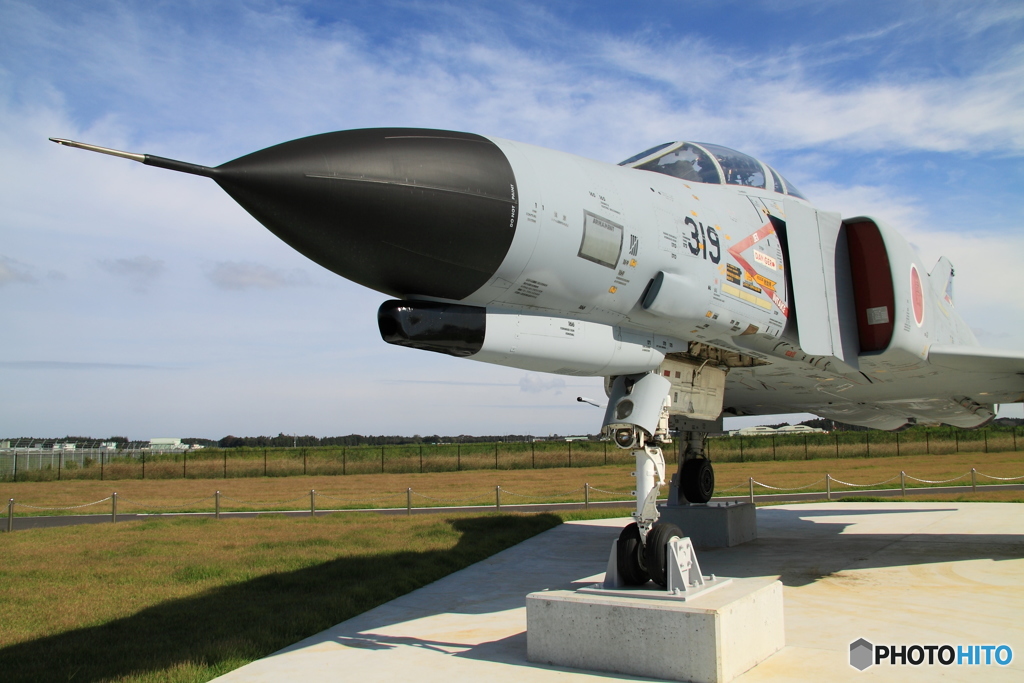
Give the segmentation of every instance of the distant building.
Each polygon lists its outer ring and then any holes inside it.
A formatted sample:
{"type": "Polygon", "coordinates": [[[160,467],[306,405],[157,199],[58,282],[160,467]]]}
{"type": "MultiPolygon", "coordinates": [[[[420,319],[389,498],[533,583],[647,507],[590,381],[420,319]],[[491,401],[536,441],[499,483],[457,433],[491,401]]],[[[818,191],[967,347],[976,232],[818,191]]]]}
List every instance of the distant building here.
{"type": "Polygon", "coordinates": [[[826,433],[826,431],[822,429],[805,425],[801,425],[789,425],[778,428],[777,433],[782,434],[799,434],[826,433]]]}
{"type": "Polygon", "coordinates": [[[155,438],[149,440],[149,449],[153,451],[181,451],[188,450],[188,445],[182,443],[180,438],[155,438]]]}
{"type": "Polygon", "coordinates": [[[733,430],[729,431],[729,436],[754,436],[773,435],[778,431],[774,428],[769,426],[760,425],[758,426],[747,427],[737,430],[733,430]]]}

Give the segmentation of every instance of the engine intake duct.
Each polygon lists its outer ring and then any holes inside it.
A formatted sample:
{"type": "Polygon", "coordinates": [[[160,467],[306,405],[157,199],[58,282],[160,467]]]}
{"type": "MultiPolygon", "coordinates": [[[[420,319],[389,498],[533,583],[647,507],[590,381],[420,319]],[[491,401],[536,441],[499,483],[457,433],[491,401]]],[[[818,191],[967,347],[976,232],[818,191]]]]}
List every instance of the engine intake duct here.
{"type": "Polygon", "coordinates": [[[458,357],[469,357],[480,351],[484,343],[486,328],[486,309],[481,307],[426,301],[415,302],[392,300],[381,304],[378,313],[378,325],[382,338],[387,343],[446,354],[458,357]]]}

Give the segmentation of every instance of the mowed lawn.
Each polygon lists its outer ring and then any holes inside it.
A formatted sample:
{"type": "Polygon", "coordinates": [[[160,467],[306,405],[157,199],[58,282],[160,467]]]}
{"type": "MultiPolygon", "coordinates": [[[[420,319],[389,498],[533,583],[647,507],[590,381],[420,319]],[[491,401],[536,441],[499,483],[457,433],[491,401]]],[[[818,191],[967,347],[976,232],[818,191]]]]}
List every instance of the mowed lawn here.
{"type": "MultiPolygon", "coordinates": [[[[188,511],[213,511],[215,491],[222,491],[221,510],[309,509],[309,491],[317,490],[317,509],[405,507],[408,488],[412,488],[412,506],[495,505],[495,486],[502,486],[502,505],[542,502],[582,502],[584,483],[591,485],[590,501],[627,500],[633,487],[632,466],[613,465],[583,468],[446,472],[419,474],[384,474],[272,477],[263,478],[21,482],[0,484],[0,501],[17,500],[16,515],[109,513],[111,502],[70,510],[36,510],[22,505],[52,508],[80,505],[105,498],[118,491],[119,513],[188,511]]],[[[855,484],[871,484],[898,477],[882,486],[898,487],[900,470],[917,479],[941,481],[967,474],[974,466],[980,473],[1000,477],[1024,476],[1024,451],[997,453],[962,453],[946,455],[716,463],[716,495],[744,495],[748,489],[748,477],[777,488],[793,488],[811,485],[807,490],[825,491],[824,475],[855,484]]],[[[986,500],[1008,500],[1020,494],[990,492],[986,500]]],[[[839,495],[858,490],[833,482],[831,489],[839,495]]],[[[1001,483],[978,476],[978,485],[1001,483]]],[[[771,493],[771,489],[756,487],[755,493],[771,493]]],[[[908,479],[908,487],[927,486],[908,479]]],[[[954,483],[970,484],[969,476],[954,483]]]]}
{"type": "Polygon", "coordinates": [[[487,557],[562,522],[556,515],[483,514],[386,517],[377,515],[333,515],[314,519],[269,516],[243,520],[165,519],[114,525],[90,525],[0,534],[0,680],[7,683],[53,681],[204,681],[290,644],[487,557]]]}

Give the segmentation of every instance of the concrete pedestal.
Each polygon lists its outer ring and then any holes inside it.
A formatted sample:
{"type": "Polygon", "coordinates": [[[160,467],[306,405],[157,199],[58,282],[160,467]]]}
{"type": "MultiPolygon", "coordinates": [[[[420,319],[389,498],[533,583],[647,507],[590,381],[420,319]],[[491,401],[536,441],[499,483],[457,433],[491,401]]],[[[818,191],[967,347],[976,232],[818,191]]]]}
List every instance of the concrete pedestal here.
{"type": "Polygon", "coordinates": [[[757,539],[756,506],[750,502],[730,503],[711,502],[707,504],[663,505],[658,507],[660,514],[659,522],[669,522],[679,526],[684,536],[688,536],[697,548],[731,547],[757,539]]]}
{"type": "Polygon", "coordinates": [[[752,668],[782,648],[785,644],[782,583],[771,578],[733,579],[731,584],[684,602],[595,595],[569,591],[534,592],[527,596],[527,656],[530,661],[567,667],[673,680],[706,683],[724,683],[752,668]]]}

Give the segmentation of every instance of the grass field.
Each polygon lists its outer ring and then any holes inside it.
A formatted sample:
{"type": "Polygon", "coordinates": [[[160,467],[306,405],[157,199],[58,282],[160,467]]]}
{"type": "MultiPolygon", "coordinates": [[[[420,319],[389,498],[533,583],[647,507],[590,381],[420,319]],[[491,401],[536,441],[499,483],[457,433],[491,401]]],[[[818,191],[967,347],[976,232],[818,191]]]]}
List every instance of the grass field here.
{"type": "MultiPolygon", "coordinates": [[[[163,518],[117,525],[90,525],[0,534],[0,678],[4,681],[205,681],[477,561],[569,518],[628,515],[625,509],[538,515],[481,514],[398,517],[331,515],[314,519],[269,516],[240,520],[163,518]]],[[[120,492],[122,513],[132,511],[131,500],[155,510],[210,496],[218,488],[233,500],[262,501],[276,508],[305,509],[313,488],[341,500],[372,499],[381,506],[401,506],[408,486],[430,498],[417,499],[417,505],[455,500],[493,505],[495,485],[506,488],[502,503],[581,500],[583,483],[619,494],[592,493],[592,499],[629,497],[631,467],[619,466],[531,470],[204,480],[19,482],[0,484],[0,496],[43,507],[71,506],[120,492]]],[[[749,476],[782,489],[803,486],[825,475],[856,483],[874,483],[904,471],[921,479],[946,480],[971,470],[1004,477],[1024,475],[1024,456],[1016,453],[964,453],[949,455],[716,464],[718,491],[745,493],[749,476]]],[[[975,494],[935,495],[924,487],[911,491],[916,500],[1024,500],[1020,491],[979,491],[975,494]]],[[[833,485],[834,496],[870,500],[870,492],[833,485]]],[[[185,507],[210,510],[212,500],[185,507]]],[[[241,507],[225,499],[222,508],[241,507]]]]}
{"type": "MultiPolygon", "coordinates": [[[[126,480],[111,482],[91,480],[0,483],[0,500],[16,499],[16,515],[49,514],[91,514],[109,512],[111,502],[67,511],[35,510],[21,505],[52,508],[79,505],[107,497],[115,490],[119,495],[119,512],[210,511],[214,508],[213,492],[222,491],[221,510],[309,509],[309,490],[317,490],[317,509],[405,507],[406,489],[412,487],[414,507],[449,505],[494,505],[496,485],[503,486],[502,504],[582,501],[584,482],[591,485],[591,501],[629,499],[633,484],[630,465],[611,465],[598,467],[363,475],[208,479],[126,480]]],[[[748,489],[748,477],[780,489],[809,485],[829,474],[834,478],[857,484],[872,484],[898,475],[901,470],[916,478],[939,481],[963,475],[973,467],[983,474],[1001,477],[1024,476],[1024,452],[984,453],[978,452],[941,455],[918,455],[894,457],[715,463],[717,495],[744,495],[748,489]]],[[[832,490],[840,495],[852,490],[833,482],[832,490]]],[[[908,480],[908,489],[926,485],[908,480]]],[[[825,490],[823,482],[806,490],[825,490]]],[[[978,476],[979,485],[995,482],[978,476]]],[[[754,493],[769,493],[768,489],[757,487],[754,493]]],[[[883,486],[899,486],[898,479],[883,486]]],[[[970,483],[969,477],[954,483],[970,483]]]]}
{"type": "Polygon", "coordinates": [[[556,515],[488,515],[390,517],[334,515],[318,519],[269,517],[242,520],[172,519],[117,525],[90,525],[0,535],[0,679],[7,683],[51,681],[206,681],[464,567],[562,522],[556,515]]]}

